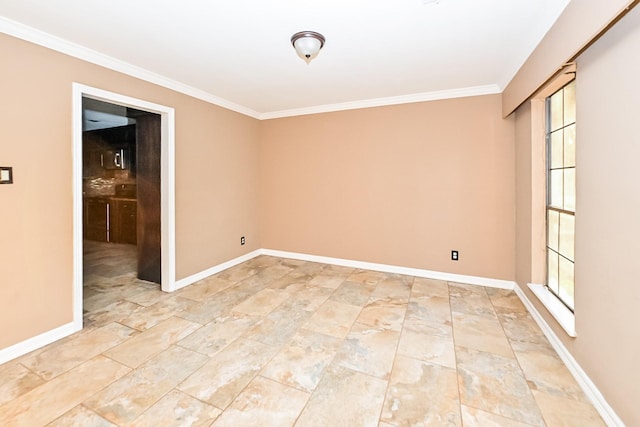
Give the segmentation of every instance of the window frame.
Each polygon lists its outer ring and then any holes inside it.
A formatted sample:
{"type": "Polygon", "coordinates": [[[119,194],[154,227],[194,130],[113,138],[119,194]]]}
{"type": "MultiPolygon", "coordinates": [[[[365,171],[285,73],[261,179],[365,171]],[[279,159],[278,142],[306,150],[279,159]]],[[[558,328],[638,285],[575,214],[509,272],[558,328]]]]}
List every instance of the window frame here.
{"type": "Polygon", "coordinates": [[[545,141],[545,176],[546,180],[545,191],[545,256],[546,262],[545,287],[552,294],[573,314],[575,310],[575,254],[572,260],[563,253],[560,247],[561,221],[563,215],[573,216],[573,236],[572,247],[575,248],[575,175],[576,167],[575,160],[572,167],[564,164],[565,142],[565,130],[572,126],[576,128],[577,120],[575,116],[575,77],[556,89],[544,99],[545,141]],[[563,260],[571,263],[573,273],[571,286],[572,290],[571,302],[561,296],[560,262],[563,260]],[[554,170],[563,170],[562,196],[563,202],[562,208],[553,204],[552,181],[552,174],[554,170]],[[552,137],[555,132],[563,132],[563,159],[561,167],[553,167],[553,154],[552,137]],[[565,170],[573,169],[574,179],[574,188],[573,211],[565,208],[565,170]],[[554,129],[553,123],[552,97],[558,94],[562,91],[562,124],[554,129]],[[565,89],[572,84],[574,85],[574,116],[571,122],[565,122],[566,105],[565,89]],[[550,243],[550,211],[558,213],[558,221],[557,234],[558,244],[555,250],[550,243]],[[551,286],[549,261],[552,254],[557,255],[558,262],[556,267],[557,271],[557,289],[551,286]]]}
{"type": "Polygon", "coordinates": [[[551,78],[532,97],[530,101],[531,127],[531,177],[532,181],[531,230],[531,282],[526,285],[531,292],[569,337],[576,338],[577,334],[575,316],[546,285],[548,256],[546,248],[547,242],[547,221],[546,217],[547,193],[546,182],[547,178],[546,117],[546,98],[573,80],[576,80],[576,93],[579,93],[579,80],[576,73],[577,67],[575,63],[568,63],[551,78]]]}

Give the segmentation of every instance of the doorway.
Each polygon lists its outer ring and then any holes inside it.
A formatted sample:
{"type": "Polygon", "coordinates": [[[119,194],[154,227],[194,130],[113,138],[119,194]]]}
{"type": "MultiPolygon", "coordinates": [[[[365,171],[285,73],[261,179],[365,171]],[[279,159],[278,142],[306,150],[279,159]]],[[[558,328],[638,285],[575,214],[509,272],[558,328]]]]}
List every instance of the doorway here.
{"type": "MultiPolygon", "coordinates": [[[[74,84],[73,88],[74,218],[74,330],[83,328],[83,251],[85,238],[93,250],[114,249],[113,253],[129,258],[135,252],[135,260],[128,259],[129,266],[134,265],[136,276],[145,281],[158,283],[163,291],[170,292],[175,290],[174,173],[174,109],[79,84],[74,84]],[[87,119],[86,111],[99,111],[98,117],[92,112],[87,119]]],[[[117,268],[129,268],[125,259],[117,268]]]]}

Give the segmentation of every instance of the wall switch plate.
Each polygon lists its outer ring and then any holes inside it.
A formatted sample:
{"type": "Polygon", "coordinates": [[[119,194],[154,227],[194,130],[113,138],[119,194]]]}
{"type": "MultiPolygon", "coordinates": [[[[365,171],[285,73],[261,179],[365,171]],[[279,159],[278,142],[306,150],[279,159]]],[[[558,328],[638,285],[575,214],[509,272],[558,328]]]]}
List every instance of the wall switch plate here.
{"type": "Polygon", "coordinates": [[[12,167],[0,167],[0,184],[12,184],[13,182],[13,178],[12,167]]]}
{"type": "Polygon", "coordinates": [[[244,245],[245,243],[245,238],[243,235],[240,240],[241,245],[244,245]]]}
{"type": "Polygon", "coordinates": [[[459,254],[457,250],[452,250],[451,253],[451,260],[458,261],[459,259],[459,254]]]}

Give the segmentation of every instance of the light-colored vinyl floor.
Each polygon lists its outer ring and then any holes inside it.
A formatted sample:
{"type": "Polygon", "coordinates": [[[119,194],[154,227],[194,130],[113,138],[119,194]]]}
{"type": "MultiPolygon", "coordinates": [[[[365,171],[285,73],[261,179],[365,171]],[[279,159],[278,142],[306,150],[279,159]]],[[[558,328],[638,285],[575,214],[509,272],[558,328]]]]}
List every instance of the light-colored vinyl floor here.
{"type": "Polygon", "coordinates": [[[85,290],[85,330],[0,366],[0,426],[259,426],[570,426],[599,426],[604,424],[515,294],[509,291],[265,256],[260,256],[171,294],[161,292],[156,285],[134,279],[133,246],[88,244],[86,249],[85,290]]]}

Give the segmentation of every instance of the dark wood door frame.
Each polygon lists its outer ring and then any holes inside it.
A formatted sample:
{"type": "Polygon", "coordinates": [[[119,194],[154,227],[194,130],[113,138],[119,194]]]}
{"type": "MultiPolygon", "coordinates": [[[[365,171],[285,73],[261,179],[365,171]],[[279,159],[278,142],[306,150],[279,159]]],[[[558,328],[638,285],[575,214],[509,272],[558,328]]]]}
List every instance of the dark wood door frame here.
{"type": "Polygon", "coordinates": [[[137,270],[138,278],[144,280],[160,284],[161,280],[161,175],[161,115],[145,112],[141,114],[128,115],[136,119],[137,185],[137,270]]]}

